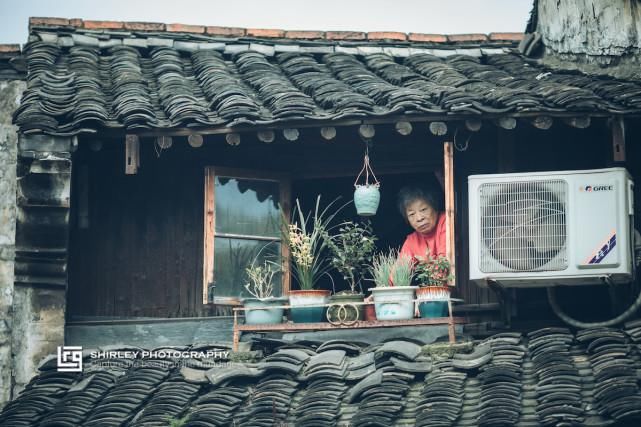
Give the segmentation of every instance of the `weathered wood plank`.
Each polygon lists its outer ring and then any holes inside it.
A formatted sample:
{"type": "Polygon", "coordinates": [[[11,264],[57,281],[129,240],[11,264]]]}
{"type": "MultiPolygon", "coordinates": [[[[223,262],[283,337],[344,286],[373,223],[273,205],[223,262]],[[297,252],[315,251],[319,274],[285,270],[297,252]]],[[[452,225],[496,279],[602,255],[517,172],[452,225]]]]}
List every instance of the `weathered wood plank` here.
{"type": "Polygon", "coordinates": [[[140,148],[139,137],[136,135],[127,135],[125,141],[125,173],[129,175],[137,173],[140,162],[140,148]]]}
{"type": "Polygon", "coordinates": [[[616,162],[626,162],[626,147],[625,122],[623,118],[617,117],[611,121],[612,142],[613,156],[613,160],[616,162]]]}
{"type": "Polygon", "coordinates": [[[455,233],[455,205],[454,170],[453,154],[454,150],[452,142],[446,141],[444,144],[444,166],[445,188],[445,203],[446,225],[446,240],[447,244],[446,255],[450,261],[452,278],[451,283],[454,287],[456,283],[456,256],[455,233]]]}

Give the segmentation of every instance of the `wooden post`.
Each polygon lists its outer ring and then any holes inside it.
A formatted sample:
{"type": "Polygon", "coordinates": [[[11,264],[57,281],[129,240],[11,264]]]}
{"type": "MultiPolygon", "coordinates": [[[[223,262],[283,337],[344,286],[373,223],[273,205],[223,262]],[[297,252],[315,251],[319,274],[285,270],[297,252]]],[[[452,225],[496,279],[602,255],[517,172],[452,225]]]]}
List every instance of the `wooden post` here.
{"type": "MultiPolygon", "coordinates": [[[[455,195],[454,182],[453,143],[445,141],[444,144],[444,170],[445,192],[446,235],[446,256],[450,261],[451,281],[451,285],[455,286],[456,282],[456,278],[455,274],[456,270],[455,226],[455,195]]],[[[449,317],[448,328],[449,341],[452,345],[456,341],[455,330],[452,312],[452,306],[451,299],[448,299],[448,313],[449,317]]]]}
{"type": "Polygon", "coordinates": [[[456,341],[456,334],[453,315],[452,310],[452,304],[451,299],[448,299],[448,312],[449,316],[448,327],[448,333],[449,343],[453,345],[456,341]]]}
{"type": "Polygon", "coordinates": [[[234,309],[233,312],[234,321],[233,326],[233,342],[232,351],[237,353],[239,345],[240,333],[238,327],[238,319],[237,310],[234,309]]]}
{"type": "Polygon", "coordinates": [[[125,173],[129,175],[130,174],[136,174],[139,166],[140,166],[140,151],[139,137],[136,135],[129,134],[131,135],[126,135],[126,162],[125,173]]]}
{"type": "Polygon", "coordinates": [[[617,117],[611,120],[612,140],[613,158],[614,162],[625,162],[626,160],[625,130],[625,123],[623,117],[617,117]]]}
{"type": "Polygon", "coordinates": [[[213,168],[205,168],[205,182],[204,224],[204,243],[203,252],[205,259],[203,271],[203,291],[202,298],[203,304],[209,304],[208,296],[209,284],[214,281],[214,262],[213,258],[214,244],[215,217],[214,213],[215,205],[214,193],[215,189],[215,178],[213,168]]]}
{"type": "Polygon", "coordinates": [[[446,257],[450,260],[452,279],[451,283],[454,287],[456,283],[455,273],[456,261],[455,238],[455,193],[454,184],[453,143],[446,141],[444,144],[444,164],[445,198],[446,230],[446,241],[447,245],[446,252],[446,257]]]}

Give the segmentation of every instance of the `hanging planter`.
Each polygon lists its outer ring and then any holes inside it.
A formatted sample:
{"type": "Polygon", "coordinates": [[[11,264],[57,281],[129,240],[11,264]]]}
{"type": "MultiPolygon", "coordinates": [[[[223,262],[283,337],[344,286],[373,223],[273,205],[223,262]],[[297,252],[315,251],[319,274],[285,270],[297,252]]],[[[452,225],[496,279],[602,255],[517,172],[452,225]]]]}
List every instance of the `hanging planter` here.
{"type": "Polygon", "coordinates": [[[364,159],[363,167],[356,179],[354,184],[355,188],[354,197],[354,202],[358,215],[368,217],[376,214],[380,200],[380,190],[379,192],[380,183],[377,179],[371,167],[367,149],[364,159]],[[359,180],[364,173],[365,182],[359,185],[359,180]]]}

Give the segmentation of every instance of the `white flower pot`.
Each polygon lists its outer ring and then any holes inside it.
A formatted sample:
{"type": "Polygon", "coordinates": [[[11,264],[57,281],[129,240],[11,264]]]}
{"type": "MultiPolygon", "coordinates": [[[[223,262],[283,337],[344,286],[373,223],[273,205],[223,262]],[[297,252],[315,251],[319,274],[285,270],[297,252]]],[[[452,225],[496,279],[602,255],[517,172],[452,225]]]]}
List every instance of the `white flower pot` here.
{"type": "Polygon", "coordinates": [[[414,318],[414,293],[418,286],[404,286],[402,287],[390,287],[370,288],[374,299],[377,320],[405,320],[414,318]]]}

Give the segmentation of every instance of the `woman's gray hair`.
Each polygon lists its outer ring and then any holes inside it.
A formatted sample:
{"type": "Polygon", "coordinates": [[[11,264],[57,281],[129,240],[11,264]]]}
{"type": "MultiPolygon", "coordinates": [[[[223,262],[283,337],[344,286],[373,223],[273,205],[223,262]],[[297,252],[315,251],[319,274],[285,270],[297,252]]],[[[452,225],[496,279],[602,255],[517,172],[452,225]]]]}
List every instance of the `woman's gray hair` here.
{"type": "Polygon", "coordinates": [[[401,188],[398,194],[397,201],[397,206],[401,215],[407,223],[406,211],[407,207],[412,203],[418,200],[422,200],[432,207],[435,211],[439,212],[443,210],[441,197],[438,196],[435,191],[433,191],[417,186],[406,186],[401,188]]]}

